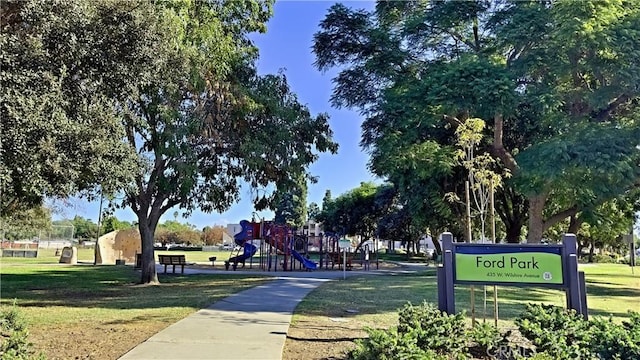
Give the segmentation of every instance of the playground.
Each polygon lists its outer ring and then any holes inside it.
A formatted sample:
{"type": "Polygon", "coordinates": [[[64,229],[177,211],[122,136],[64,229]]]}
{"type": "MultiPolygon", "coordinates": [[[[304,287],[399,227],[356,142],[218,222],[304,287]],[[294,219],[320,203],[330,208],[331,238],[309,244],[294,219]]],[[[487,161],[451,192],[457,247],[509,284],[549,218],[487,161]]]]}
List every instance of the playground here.
{"type": "Polygon", "coordinates": [[[362,270],[370,270],[372,263],[374,268],[379,268],[378,251],[371,243],[360,247],[354,247],[351,241],[343,238],[338,234],[328,232],[322,235],[317,243],[311,244],[306,236],[298,234],[289,226],[268,221],[254,222],[243,220],[240,223],[242,230],[233,236],[236,248],[232,250],[228,260],[224,261],[225,270],[252,269],[256,268],[265,271],[304,271],[327,270],[352,270],[356,262],[362,270]]]}

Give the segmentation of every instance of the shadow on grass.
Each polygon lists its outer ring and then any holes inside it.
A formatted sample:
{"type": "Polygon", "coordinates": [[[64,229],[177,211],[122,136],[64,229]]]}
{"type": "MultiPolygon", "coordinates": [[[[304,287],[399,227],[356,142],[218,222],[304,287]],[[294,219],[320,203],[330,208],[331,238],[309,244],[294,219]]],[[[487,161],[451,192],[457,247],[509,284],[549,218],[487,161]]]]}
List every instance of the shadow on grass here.
{"type": "Polygon", "coordinates": [[[602,282],[590,280],[586,280],[586,289],[587,295],[598,296],[606,296],[627,297],[631,298],[640,299],[640,289],[634,289],[626,287],[620,287],[620,285],[614,284],[607,282],[602,282]]]}
{"type": "Polygon", "coordinates": [[[349,337],[327,338],[316,338],[318,337],[306,338],[298,337],[287,335],[287,339],[296,340],[294,341],[318,342],[324,342],[329,343],[343,341],[348,342],[352,342],[356,340],[365,339],[368,337],[349,337]]]}
{"type": "Polygon", "coordinates": [[[114,309],[142,309],[172,307],[190,307],[201,308],[233,293],[259,284],[261,279],[258,275],[240,279],[231,275],[158,275],[161,284],[157,286],[139,286],[140,273],[130,267],[102,266],[82,266],[46,267],[38,267],[27,271],[8,267],[3,267],[2,282],[2,304],[10,304],[15,299],[20,307],[40,307],[57,306],[114,309]]]}

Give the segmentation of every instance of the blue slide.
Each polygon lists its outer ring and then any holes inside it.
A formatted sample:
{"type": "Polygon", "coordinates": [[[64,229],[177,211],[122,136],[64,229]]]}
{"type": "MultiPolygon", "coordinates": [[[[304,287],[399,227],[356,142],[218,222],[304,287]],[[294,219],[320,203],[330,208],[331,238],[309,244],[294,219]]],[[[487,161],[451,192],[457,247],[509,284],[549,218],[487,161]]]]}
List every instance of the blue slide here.
{"type": "Polygon", "coordinates": [[[244,245],[244,249],[243,253],[237,256],[229,258],[229,262],[237,265],[239,263],[243,263],[244,265],[245,260],[255,255],[256,251],[257,251],[257,247],[249,243],[245,243],[244,245]]]}
{"type": "MultiPolygon", "coordinates": [[[[229,258],[228,262],[236,265],[239,263],[243,263],[243,267],[246,259],[250,258],[256,254],[257,247],[249,243],[245,240],[252,238],[253,234],[253,224],[243,219],[240,223],[242,229],[240,233],[234,235],[234,242],[239,246],[243,246],[243,253],[237,256],[229,258]]],[[[235,271],[235,265],[234,268],[235,271]]]]}
{"type": "Polygon", "coordinates": [[[301,254],[296,251],[292,249],[291,252],[295,259],[301,262],[306,269],[312,270],[316,270],[318,265],[314,262],[308,259],[304,258],[301,254]]]}

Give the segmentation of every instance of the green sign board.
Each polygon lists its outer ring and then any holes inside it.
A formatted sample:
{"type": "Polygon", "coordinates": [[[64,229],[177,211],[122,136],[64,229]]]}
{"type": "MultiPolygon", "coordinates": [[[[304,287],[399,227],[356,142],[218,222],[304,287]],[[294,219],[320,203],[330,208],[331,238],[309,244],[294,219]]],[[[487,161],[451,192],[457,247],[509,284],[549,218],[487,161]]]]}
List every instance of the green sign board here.
{"type": "Polygon", "coordinates": [[[548,246],[501,248],[476,244],[469,246],[458,246],[454,258],[455,268],[455,282],[505,283],[554,284],[559,285],[563,284],[563,261],[559,247],[552,247],[548,246]]]}

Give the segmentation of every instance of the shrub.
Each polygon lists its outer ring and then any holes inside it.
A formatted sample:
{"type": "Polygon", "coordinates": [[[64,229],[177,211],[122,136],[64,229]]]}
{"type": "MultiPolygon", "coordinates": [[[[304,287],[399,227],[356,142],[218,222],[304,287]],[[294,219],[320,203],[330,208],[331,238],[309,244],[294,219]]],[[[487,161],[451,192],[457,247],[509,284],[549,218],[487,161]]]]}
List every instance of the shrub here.
{"type": "Polygon", "coordinates": [[[35,353],[32,349],[32,344],[28,342],[28,331],[26,326],[26,322],[14,303],[12,307],[0,310],[0,358],[4,360],[16,360],[39,359],[45,359],[44,355],[35,353]]]}
{"type": "MultiPolygon", "coordinates": [[[[597,319],[592,322],[592,347],[593,351],[599,359],[640,359],[640,317],[637,313],[635,317],[636,325],[626,322],[621,326],[612,322],[611,319],[597,319]]],[[[635,320],[632,315],[632,322],[635,320]]]]}
{"type": "Polygon", "coordinates": [[[504,340],[503,336],[498,329],[488,323],[480,323],[475,325],[475,327],[471,329],[470,334],[470,338],[476,345],[476,352],[479,354],[488,354],[500,344],[504,340]]]}
{"type": "Polygon", "coordinates": [[[551,306],[528,304],[525,312],[520,318],[516,319],[520,332],[534,344],[539,354],[546,354],[555,359],[633,359],[640,360],[640,313],[630,312],[630,320],[619,324],[614,323],[609,319],[597,319],[588,321],[573,311],[551,306]]]}
{"type": "Polygon", "coordinates": [[[440,311],[431,304],[425,303],[419,306],[406,305],[399,311],[399,325],[389,330],[375,330],[367,329],[370,338],[356,341],[356,348],[348,354],[348,358],[361,360],[370,359],[430,359],[434,360],[447,359],[469,359],[467,344],[468,336],[464,322],[464,314],[460,313],[453,315],[449,315],[440,311]]]}
{"type": "Polygon", "coordinates": [[[589,323],[573,310],[567,310],[551,305],[540,305],[528,304],[524,313],[516,320],[520,333],[534,344],[538,353],[545,352],[557,359],[589,359],[593,357],[590,344],[592,339],[589,323]]]}

